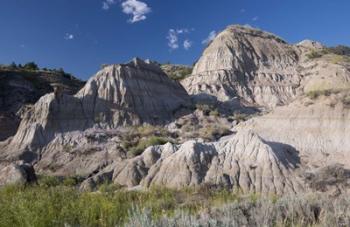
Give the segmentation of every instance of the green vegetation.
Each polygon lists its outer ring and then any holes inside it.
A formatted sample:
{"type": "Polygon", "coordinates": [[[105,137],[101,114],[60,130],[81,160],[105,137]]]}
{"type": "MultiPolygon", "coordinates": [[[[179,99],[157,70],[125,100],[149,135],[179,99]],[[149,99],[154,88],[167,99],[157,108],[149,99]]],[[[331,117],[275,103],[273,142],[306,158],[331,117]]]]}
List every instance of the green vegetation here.
{"type": "Polygon", "coordinates": [[[137,156],[143,153],[144,150],[148,147],[158,145],[163,145],[168,142],[170,141],[166,138],[156,136],[152,136],[146,139],[142,139],[138,142],[136,146],[134,146],[130,147],[129,152],[133,156],[137,156]]]}
{"type": "Polygon", "coordinates": [[[35,71],[39,70],[39,68],[37,64],[33,62],[29,62],[25,64],[23,68],[27,70],[30,70],[35,71]]]}
{"type": "Polygon", "coordinates": [[[66,72],[61,68],[57,69],[53,69],[41,68],[34,62],[29,62],[23,65],[19,64],[18,65],[14,62],[13,62],[9,65],[0,65],[0,70],[13,71],[17,71],[29,73],[36,72],[48,72],[52,73],[59,74],[68,79],[72,79],[73,77],[72,75],[66,72]]]}
{"type": "Polygon", "coordinates": [[[324,56],[325,55],[329,55],[330,57],[330,61],[335,64],[343,63],[346,62],[350,62],[350,48],[345,46],[336,46],[338,47],[333,47],[325,48],[318,50],[313,50],[309,53],[306,55],[310,60],[320,58],[324,56]]]}
{"type": "Polygon", "coordinates": [[[321,96],[330,96],[332,94],[336,94],[340,92],[341,92],[341,90],[329,89],[325,89],[321,90],[313,90],[306,93],[306,96],[313,100],[316,99],[321,96]]]}
{"type": "Polygon", "coordinates": [[[54,186],[43,186],[39,184],[30,186],[7,186],[0,189],[0,226],[21,226],[25,227],[68,226],[100,227],[119,226],[152,226],[156,227],[167,226],[218,226],[343,226],[347,226],[350,221],[350,198],[346,195],[335,197],[328,197],[322,194],[305,194],[277,196],[273,195],[263,197],[258,194],[250,194],[244,195],[238,192],[214,189],[209,186],[205,186],[197,188],[185,188],[181,190],[174,190],[162,188],[152,188],[146,191],[127,191],[116,185],[103,184],[98,192],[81,192],[74,187],[61,184],[54,186]]]}
{"type": "Polygon", "coordinates": [[[129,155],[133,157],[141,154],[147,147],[157,145],[162,145],[168,142],[174,142],[174,137],[178,136],[170,133],[164,128],[150,125],[146,125],[142,126],[129,128],[129,130],[121,135],[122,136],[121,140],[122,147],[127,151],[129,155]]]}
{"type": "Polygon", "coordinates": [[[148,209],[152,219],[157,220],[165,215],[172,216],[178,208],[191,214],[195,214],[201,210],[210,208],[211,206],[236,201],[238,198],[236,194],[226,191],[211,191],[200,188],[196,189],[174,190],[159,188],[154,188],[147,191],[127,191],[120,189],[116,186],[104,185],[100,192],[80,192],[76,188],[69,186],[65,186],[61,184],[47,187],[39,184],[31,186],[8,186],[0,189],[0,226],[34,226],[38,227],[45,226],[112,226],[121,225],[127,221],[133,207],[144,209],[148,209]]]}
{"type": "Polygon", "coordinates": [[[321,57],[327,53],[325,50],[325,49],[321,50],[313,50],[309,53],[306,55],[308,59],[316,59],[321,57]]]}
{"type": "Polygon", "coordinates": [[[171,79],[176,80],[182,80],[188,76],[191,75],[192,71],[192,68],[186,66],[172,65],[168,64],[165,64],[161,65],[161,67],[163,70],[171,79]]]}
{"type": "Polygon", "coordinates": [[[196,109],[202,111],[205,116],[219,116],[219,113],[216,107],[212,105],[204,104],[197,104],[196,107],[196,109]]]}
{"type": "Polygon", "coordinates": [[[222,137],[228,135],[232,134],[232,133],[229,128],[225,127],[221,127],[216,125],[209,125],[206,127],[200,128],[199,131],[199,137],[205,140],[206,141],[212,141],[217,140],[222,137]]]}
{"type": "Polygon", "coordinates": [[[249,115],[242,113],[234,113],[233,117],[231,118],[232,120],[237,122],[238,123],[243,122],[247,120],[248,120],[249,116],[249,115]]]}

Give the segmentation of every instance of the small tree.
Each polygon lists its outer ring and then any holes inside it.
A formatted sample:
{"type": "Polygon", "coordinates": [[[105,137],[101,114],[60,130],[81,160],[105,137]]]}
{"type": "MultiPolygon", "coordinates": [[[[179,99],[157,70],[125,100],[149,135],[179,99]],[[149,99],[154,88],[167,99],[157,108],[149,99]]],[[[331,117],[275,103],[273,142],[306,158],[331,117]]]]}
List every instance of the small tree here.
{"type": "Polygon", "coordinates": [[[25,69],[30,70],[39,70],[39,68],[37,64],[33,62],[29,62],[25,64],[24,67],[25,69]]]}
{"type": "Polygon", "coordinates": [[[12,62],[9,66],[10,68],[15,69],[17,68],[17,66],[15,62],[12,62]]]}

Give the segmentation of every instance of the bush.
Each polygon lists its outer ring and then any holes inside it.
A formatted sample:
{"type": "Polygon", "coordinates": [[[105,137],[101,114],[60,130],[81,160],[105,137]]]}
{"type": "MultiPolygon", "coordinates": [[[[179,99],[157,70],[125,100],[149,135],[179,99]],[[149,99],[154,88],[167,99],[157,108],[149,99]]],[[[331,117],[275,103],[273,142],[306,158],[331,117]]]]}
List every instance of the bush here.
{"type": "MultiPolygon", "coordinates": [[[[8,186],[0,189],[0,226],[34,226],[38,227],[55,226],[122,226],[127,219],[133,207],[141,210],[148,209],[150,218],[157,220],[165,215],[171,216],[177,208],[190,213],[195,213],[204,207],[210,207],[212,203],[212,198],[218,199],[222,197],[220,192],[213,191],[209,194],[201,195],[201,191],[193,189],[183,190],[175,190],[160,188],[153,188],[146,191],[130,191],[118,190],[115,185],[107,184],[101,188],[102,193],[97,193],[79,192],[75,187],[57,186],[53,187],[31,186],[26,187],[12,186],[8,186]],[[182,205],[186,202],[185,206],[182,205]]],[[[233,195],[225,198],[226,202],[236,200],[237,196],[233,195]]]]}
{"type": "Polygon", "coordinates": [[[232,118],[232,120],[236,121],[238,123],[245,121],[248,119],[248,115],[247,114],[239,113],[235,113],[232,118]]]}
{"type": "Polygon", "coordinates": [[[204,127],[199,130],[199,137],[207,141],[211,141],[216,140],[224,136],[232,134],[232,132],[226,127],[219,127],[215,125],[209,125],[211,126],[204,127]]]}
{"type": "Polygon", "coordinates": [[[129,153],[133,155],[131,156],[137,156],[143,153],[143,151],[147,148],[151,146],[160,145],[162,145],[168,142],[169,142],[169,140],[165,138],[156,136],[152,136],[149,138],[140,140],[136,146],[130,148],[129,153]]]}
{"type": "Polygon", "coordinates": [[[40,176],[39,176],[38,180],[38,184],[43,187],[52,187],[59,186],[62,182],[60,178],[55,176],[46,176],[42,175],[40,176]]]}
{"type": "Polygon", "coordinates": [[[335,94],[340,92],[337,90],[330,89],[326,89],[324,90],[316,90],[310,91],[306,93],[306,96],[313,100],[316,99],[321,96],[330,96],[331,94],[335,94]]]}
{"type": "Polygon", "coordinates": [[[211,111],[210,111],[209,115],[211,116],[215,116],[216,117],[220,116],[220,114],[218,110],[216,109],[211,111]]]}
{"type": "Polygon", "coordinates": [[[215,111],[216,110],[214,106],[212,106],[204,104],[197,104],[196,107],[196,109],[202,111],[204,115],[209,116],[211,111],[215,111]]]}
{"type": "Polygon", "coordinates": [[[33,70],[34,71],[39,70],[39,68],[37,64],[33,62],[29,62],[25,64],[24,67],[26,70],[33,70]]]}
{"type": "Polygon", "coordinates": [[[311,51],[311,52],[306,55],[308,59],[315,59],[319,58],[323,56],[322,52],[314,50],[311,51]]]}

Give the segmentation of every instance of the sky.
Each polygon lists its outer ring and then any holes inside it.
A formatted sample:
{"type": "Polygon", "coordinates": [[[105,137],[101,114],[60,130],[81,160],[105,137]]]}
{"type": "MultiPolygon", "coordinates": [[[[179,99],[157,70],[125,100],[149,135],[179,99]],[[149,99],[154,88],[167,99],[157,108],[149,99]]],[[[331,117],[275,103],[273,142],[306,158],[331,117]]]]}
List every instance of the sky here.
{"type": "Polygon", "coordinates": [[[102,64],[126,63],[134,57],[155,60],[162,63],[167,62],[192,65],[200,56],[206,45],[214,36],[230,24],[240,24],[253,26],[276,34],[292,44],[307,39],[316,40],[330,46],[341,44],[350,45],[350,0],[344,0],[0,0],[0,64],[8,64],[12,62],[23,63],[34,61],[41,67],[54,68],[62,68],[66,71],[82,79],[86,80],[97,72],[102,64]]]}

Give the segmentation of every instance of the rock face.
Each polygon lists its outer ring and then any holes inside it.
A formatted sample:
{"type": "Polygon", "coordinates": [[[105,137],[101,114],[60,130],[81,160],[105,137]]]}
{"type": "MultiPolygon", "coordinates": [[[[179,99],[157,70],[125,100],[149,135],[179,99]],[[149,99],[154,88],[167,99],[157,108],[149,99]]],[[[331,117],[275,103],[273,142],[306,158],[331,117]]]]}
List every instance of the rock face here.
{"type": "Polygon", "coordinates": [[[252,119],[238,126],[237,130],[250,128],[262,137],[267,140],[291,145],[297,149],[302,157],[302,161],[306,164],[317,167],[336,164],[343,164],[346,168],[350,168],[350,143],[349,139],[350,131],[350,108],[349,104],[345,103],[346,97],[350,97],[349,93],[338,93],[320,97],[313,99],[306,97],[302,98],[294,102],[287,106],[279,107],[270,113],[266,115],[252,119]]]}
{"type": "Polygon", "coordinates": [[[126,125],[139,124],[144,122],[152,124],[163,123],[169,121],[178,113],[190,106],[190,101],[186,92],[179,83],[169,79],[166,75],[157,65],[150,62],[145,62],[137,58],[127,64],[107,66],[95,76],[87,82],[86,86],[78,93],[76,97],[82,100],[82,106],[86,115],[92,116],[94,120],[104,123],[113,128],[119,125],[126,125]]]}
{"type": "Polygon", "coordinates": [[[4,149],[0,157],[13,158],[19,157],[28,161],[32,161],[39,158],[37,150],[49,147],[58,148],[57,144],[49,144],[54,140],[60,145],[61,149],[74,138],[80,138],[84,131],[90,128],[112,129],[122,126],[139,125],[143,123],[156,124],[161,124],[172,120],[175,116],[183,114],[191,104],[189,97],[180,84],[168,78],[166,74],[156,65],[139,59],[135,59],[127,64],[113,65],[105,67],[86,83],[84,87],[74,96],[58,93],[52,93],[42,97],[24,117],[15,136],[6,143],[0,144],[4,149]]]}
{"type": "Polygon", "coordinates": [[[36,176],[34,170],[32,166],[27,164],[9,164],[4,166],[0,164],[0,186],[8,185],[13,184],[23,184],[30,183],[36,181],[36,176]]]}
{"type": "Polygon", "coordinates": [[[22,117],[22,114],[27,107],[37,102],[40,97],[53,91],[55,86],[60,86],[65,88],[65,92],[69,94],[75,94],[85,83],[71,76],[59,72],[37,71],[28,71],[21,69],[0,68],[0,141],[4,140],[11,136],[13,136],[16,132],[22,117]]]}
{"type": "Polygon", "coordinates": [[[239,26],[230,26],[219,34],[208,46],[195,66],[191,77],[190,77],[181,82],[190,94],[196,94],[205,93],[215,96],[221,101],[227,101],[237,96],[245,103],[258,105],[266,107],[271,107],[287,103],[296,96],[298,87],[300,83],[300,76],[296,66],[299,60],[297,49],[276,36],[269,33],[247,27],[239,26]]]}
{"type": "Polygon", "coordinates": [[[113,182],[130,187],[141,185],[146,187],[164,185],[168,187],[177,188],[196,186],[207,184],[232,189],[236,189],[245,192],[273,193],[296,192],[303,190],[300,180],[293,172],[298,168],[299,160],[293,148],[282,144],[266,142],[251,131],[241,131],[236,135],[227,137],[217,142],[211,143],[203,143],[194,141],[190,141],[178,146],[170,144],[148,148],[142,155],[133,159],[122,165],[116,165],[113,176],[113,182]]]}
{"type": "Polygon", "coordinates": [[[11,165],[1,166],[1,160],[13,162],[19,159],[33,163],[38,173],[65,176],[77,175],[86,179],[82,185],[81,189],[91,189],[107,180],[128,187],[143,187],[162,186],[177,188],[207,185],[246,192],[269,193],[296,193],[312,189],[344,191],[349,182],[350,156],[350,60],[347,47],[327,48],[319,43],[307,40],[292,46],[274,35],[255,29],[239,26],[230,26],[216,37],[210,44],[196,65],[191,76],[181,81],[186,90],[177,82],[169,78],[157,64],[135,58],[131,63],[106,66],[87,82],[85,86],[73,96],[66,94],[58,87],[51,93],[40,98],[33,107],[22,111],[23,119],[15,136],[0,144],[0,182],[24,182],[25,175],[21,168],[11,165]],[[129,126],[139,126],[143,123],[160,126],[169,132],[156,134],[147,132],[139,133],[134,142],[124,146],[125,138],[129,139],[137,134],[124,134],[129,126]],[[148,147],[141,155],[129,159],[127,153],[132,147],[139,152],[148,144],[157,144],[161,137],[175,138],[178,144],[172,143],[148,147]],[[268,114],[262,111],[257,115],[246,116],[238,114],[232,115],[231,110],[247,109],[244,113],[253,113],[261,107],[268,109],[268,114]],[[194,101],[198,110],[191,109],[194,101]],[[329,182],[340,183],[334,187],[329,182]],[[149,140],[150,136],[156,137],[154,141],[149,140]]]}

